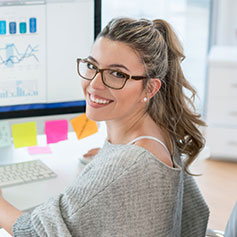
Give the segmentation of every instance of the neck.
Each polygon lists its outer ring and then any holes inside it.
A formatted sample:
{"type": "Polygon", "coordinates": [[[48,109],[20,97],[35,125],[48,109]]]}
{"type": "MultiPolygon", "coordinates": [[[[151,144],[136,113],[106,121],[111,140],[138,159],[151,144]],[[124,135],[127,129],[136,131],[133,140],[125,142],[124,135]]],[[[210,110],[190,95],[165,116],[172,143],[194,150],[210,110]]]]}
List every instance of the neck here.
{"type": "Polygon", "coordinates": [[[137,113],[136,115],[131,116],[121,119],[106,121],[107,131],[107,137],[108,141],[114,144],[126,144],[135,138],[142,135],[149,135],[150,133],[149,129],[147,128],[150,128],[152,123],[154,124],[154,127],[158,128],[158,127],[148,114],[141,113],[137,113]]]}
{"type": "Polygon", "coordinates": [[[151,115],[142,113],[139,115],[135,115],[125,119],[114,120],[106,121],[107,133],[107,138],[110,143],[115,144],[127,144],[134,139],[140,136],[153,136],[163,141],[170,152],[173,156],[173,147],[172,140],[169,135],[168,131],[165,131],[162,127],[158,126],[155,122],[150,116],[151,115]]]}

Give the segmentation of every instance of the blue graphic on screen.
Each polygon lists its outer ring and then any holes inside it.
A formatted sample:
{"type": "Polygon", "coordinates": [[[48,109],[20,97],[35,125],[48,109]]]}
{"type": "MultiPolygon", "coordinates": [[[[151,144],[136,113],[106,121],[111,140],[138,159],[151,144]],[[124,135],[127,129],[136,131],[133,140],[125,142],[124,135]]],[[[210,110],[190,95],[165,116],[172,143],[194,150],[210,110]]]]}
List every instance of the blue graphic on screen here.
{"type": "Polygon", "coordinates": [[[27,89],[29,90],[24,89],[25,87],[24,82],[20,80],[19,79],[16,83],[15,88],[12,88],[11,91],[7,90],[6,90],[1,93],[0,94],[0,99],[6,99],[16,97],[23,97],[30,96],[30,97],[34,96],[38,96],[38,90],[31,85],[29,86],[32,87],[27,89]]]}
{"type": "Polygon", "coordinates": [[[37,62],[39,61],[38,57],[37,59],[38,45],[34,46],[33,47],[30,43],[23,52],[20,52],[14,43],[11,44],[7,44],[4,48],[0,48],[0,66],[3,65],[4,65],[8,67],[12,67],[14,64],[18,64],[28,58],[32,58],[37,62]],[[4,56],[5,53],[5,58],[4,56]]]}
{"type": "Polygon", "coordinates": [[[30,18],[29,21],[29,27],[30,33],[36,33],[37,29],[37,23],[36,18],[30,18]]]}
{"type": "Polygon", "coordinates": [[[0,35],[2,35],[6,34],[6,21],[0,21],[0,35]]]}
{"type": "Polygon", "coordinates": [[[20,22],[19,25],[20,32],[21,34],[25,34],[27,30],[27,26],[26,22],[20,22]]]}
{"type": "Polygon", "coordinates": [[[9,22],[9,33],[12,34],[16,34],[16,22],[9,22]]]}
{"type": "Polygon", "coordinates": [[[28,25],[26,21],[17,23],[17,22],[14,21],[8,22],[5,20],[0,20],[0,36],[2,35],[11,34],[9,35],[16,34],[17,34],[17,25],[19,29],[18,32],[18,33],[22,34],[26,34],[28,28],[28,33],[32,34],[37,33],[37,18],[33,17],[32,16],[29,20],[28,25]],[[7,33],[7,28],[10,31],[8,32],[7,33]]]}

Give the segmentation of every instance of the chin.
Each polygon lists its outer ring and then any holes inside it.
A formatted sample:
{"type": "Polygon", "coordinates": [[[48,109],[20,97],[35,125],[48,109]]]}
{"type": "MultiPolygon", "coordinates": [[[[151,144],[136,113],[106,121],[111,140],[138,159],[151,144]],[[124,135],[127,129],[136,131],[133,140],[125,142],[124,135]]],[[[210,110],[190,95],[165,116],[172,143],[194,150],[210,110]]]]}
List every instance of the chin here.
{"type": "Polygon", "coordinates": [[[91,111],[86,110],[86,116],[91,120],[92,120],[96,122],[104,121],[106,119],[100,114],[91,112],[91,111]]]}

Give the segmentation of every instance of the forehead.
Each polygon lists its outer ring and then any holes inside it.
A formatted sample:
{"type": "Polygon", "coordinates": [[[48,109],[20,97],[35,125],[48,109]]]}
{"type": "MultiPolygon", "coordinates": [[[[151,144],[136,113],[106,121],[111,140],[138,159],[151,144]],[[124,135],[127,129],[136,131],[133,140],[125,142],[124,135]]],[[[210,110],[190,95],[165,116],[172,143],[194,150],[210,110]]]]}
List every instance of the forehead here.
{"type": "Polygon", "coordinates": [[[105,67],[110,65],[113,64],[121,64],[126,66],[129,70],[133,71],[136,69],[137,72],[141,71],[143,74],[144,68],[138,53],[128,45],[125,43],[117,41],[109,40],[111,39],[100,37],[102,38],[97,39],[92,48],[91,55],[94,58],[98,61],[101,67],[105,67]]]}

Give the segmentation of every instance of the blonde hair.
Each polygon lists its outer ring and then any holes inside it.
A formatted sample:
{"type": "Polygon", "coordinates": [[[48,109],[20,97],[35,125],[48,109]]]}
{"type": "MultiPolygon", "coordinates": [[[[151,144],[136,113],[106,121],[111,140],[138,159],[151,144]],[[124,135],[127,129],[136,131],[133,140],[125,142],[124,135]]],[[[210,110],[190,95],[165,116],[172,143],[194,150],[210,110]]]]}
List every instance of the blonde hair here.
{"type": "MultiPolygon", "coordinates": [[[[139,54],[145,69],[145,74],[150,78],[159,78],[162,82],[162,86],[158,93],[150,100],[147,111],[155,122],[169,133],[172,142],[173,140],[180,153],[186,156],[184,164],[185,169],[189,174],[188,167],[194,160],[204,145],[204,139],[198,128],[200,125],[204,126],[205,124],[201,119],[199,114],[195,113],[193,102],[196,92],[184,76],[180,63],[185,57],[183,53],[183,49],[176,35],[169,24],[165,20],[157,19],[152,21],[144,19],[139,20],[128,18],[117,18],[110,21],[97,37],[105,37],[111,40],[123,42],[130,46],[139,54]],[[184,93],[184,89],[189,90],[192,95],[190,98],[184,93]]],[[[144,79],[144,87],[147,85],[148,81],[144,79]]]]}

